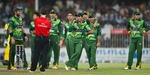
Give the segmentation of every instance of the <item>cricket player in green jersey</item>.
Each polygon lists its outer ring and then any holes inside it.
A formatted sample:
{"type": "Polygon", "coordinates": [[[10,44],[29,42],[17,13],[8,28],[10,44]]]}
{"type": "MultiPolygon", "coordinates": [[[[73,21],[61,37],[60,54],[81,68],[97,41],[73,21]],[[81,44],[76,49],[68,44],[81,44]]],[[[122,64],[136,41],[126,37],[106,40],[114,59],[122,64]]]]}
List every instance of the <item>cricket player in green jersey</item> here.
{"type": "Polygon", "coordinates": [[[70,60],[65,63],[66,64],[65,69],[67,70],[71,70],[69,69],[74,70],[78,70],[78,64],[80,55],[81,55],[83,45],[82,47],[82,43],[83,44],[82,40],[84,29],[88,30],[87,31],[86,34],[89,35],[87,34],[93,33],[93,29],[92,31],[89,26],[88,26],[86,22],[83,21],[83,15],[84,14],[80,13],[78,15],[78,21],[76,21],[73,25],[74,29],[73,27],[74,32],[73,30],[74,37],[72,38],[73,42],[72,40],[73,44],[74,45],[70,45],[73,46],[71,48],[73,49],[70,49],[73,53],[70,59],[68,59],[70,60]]]}
{"type": "MultiPolygon", "coordinates": [[[[16,49],[16,45],[21,45],[19,44],[24,45],[24,43],[28,41],[28,39],[23,26],[23,21],[21,15],[20,17],[21,11],[21,9],[20,8],[16,8],[12,11],[14,11],[14,15],[15,16],[11,17],[9,24],[9,31],[11,39],[10,50],[9,59],[8,70],[12,69],[14,68],[10,66],[14,66],[14,60],[16,49]]],[[[26,69],[27,69],[28,65],[27,61],[26,60],[26,56],[24,51],[24,63],[23,68],[26,69]]]]}
{"type": "Polygon", "coordinates": [[[67,14],[67,18],[68,20],[65,25],[65,34],[64,35],[66,48],[68,56],[69,60],[70,59],[73,53],[72,49],[71,51],[73,44],[72,40],[73,42],[72,38],[74,37],[73,31],[72,27],[73,29],[73,23],[75,22],[74,18],[74,14],[70,12],[67,14]]]}
{"type": "Polygon", "coordinates": [[[89,13],[86,11],[84,11],[83,14],[83,19],[86,23],[87,22],[88,25],[90,22],[88,18],[89,18],[89,13]]]}
{"type": "MultiPolygon", "coordinates": [[[[88,18],[89,16],[89,15],[87,11],[84,11],[83,14],[83,18],[84,22],[86,22],[89,26],[90,22],[88,18]]],[[[86,35],[83,35],[83,39],[82,37],[83,41],[83,48],[85,48],[86,35]]],[[[84,29],[85,31],[83,32],[86,32],[86,29],[84,29]]]]}
{"type": "Polygon", "coordinates": [[[91,23],[88,24],[91,29],[95,31],[93,32],[95,33],[87,35],[85,41],[85,49],[86,51],[89,64],[89,69],[87,70],[93,70],[97,69],[96,58],[96,50],[98,46],[99,48],[100,44],[101,32],[100,25],[94,17],[94,14],[90,14],[89,17],[89,22],[91,23]]]}
{"type": "MultiPolygon", "coordinates": [[[[36,36],[34,32],[35,28],[34,21],[32,21],[30,24],[30,28],[31,40],[31,59],[32,61],[34,50],[34,42],[35,36],[36,36]]],[[[33,20],[39,17],[40,17],[40,14],[38,12],[34,12],[33,16],[33,20]]]]}
{"type": "Polygon", "coordinates": [[[58,69],[59,62],[60,50],[61,45],[62,47],[63,33],[63,28],[61,20],[57,18],[56,11],[55,10],[51,10],[49,16],[50,16],[50,20],[52,24],[51,23],[50,36],[50,41],[51,39],[50,44],[50,50],[49,55],[47,61],[48,59],[47,64],[47,68],[49,66],[50,58],[51,58],[52,52],[53,50],[54,56],[53,68],[52,66],[53,69],[58,69]]]}
{"type": "Polygon", "coordinates": [[[143,40],[143,36],[149,29],[148,23],[147,25],[144,20],[140,19],[140,12],[138,11],[134,11],[134,18],[130,20],[129,21],[129,22],[126,28],[128,32],[130,35],[130,43],[129,47],[128,60],[126,67],[125,66],[124,70],[128,70],[132,68],[131,67],[133,62],[133,56],[136,50],[137,50],[137,57],[136,70],[142,69],[141,68],[141,64],[142,64],[141,60],[142,56],[143,40]]]}

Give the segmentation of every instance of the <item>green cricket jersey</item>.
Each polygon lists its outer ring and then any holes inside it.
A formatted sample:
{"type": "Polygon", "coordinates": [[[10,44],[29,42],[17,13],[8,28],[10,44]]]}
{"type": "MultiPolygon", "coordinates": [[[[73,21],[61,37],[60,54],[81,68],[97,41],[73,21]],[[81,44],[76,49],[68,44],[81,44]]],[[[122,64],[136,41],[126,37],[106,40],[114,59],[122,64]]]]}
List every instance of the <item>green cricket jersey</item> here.
{"type": "Polygon", "coordinates": [[[73,23],[71,22],[67,22],[65,25],[65,31],[64,38],[68,38],[70,36],[74,36],[73,31],[74,33],[73,29],[74,31],[73,23]]]}
{"type": "MultiPolygon", "coordinates": [[[[30,24],[30,31],[36,30],[35,29],[35,27],[34,22],[33,20],[30,24]]],[[[31,34],[31,36],[35,36],[35,34],[31,34]]]]}
{"type": "Polygon", "coordinates": [[[13,35],[16,40],[23,40],[23,35],[22,28],[23,26],[22,17],[20,17],[18,18],[13,16],[10,20],[9,24],[9,28],[12,28],[13,32],[12,30],[13,35]]]}
{"type": "Polygon", "coordinates": [[[77,22],[75,22],[73,26],[75,27],[75,33],[74,34],[75,38],[80,38],[85,37],[82,35],[86,35],[85,29],[87,32],[91,30],[87,23],[84,21],[81,23],[80,24],[77,20],[77,22]]]}
{"type": "Polygon", "coordinates": [[[62,23],[59,19],[55,18],[55,19],[51,21],[51,24],[50,35],[59,35],[61,39],[62,36],[63,38],[63,32],[62,23]]]}
{"type": "Polygon", "coordinates": [[[94,28],[94,25],[95,21],[94,23],[90,23],[89,26],[93,31],[94,29],[94,33],[92,34],[87,35],[86,38],[86,39],[91,40],[98,40],[96,39],[101,37],[101,29],[100,25],[97,21],[98,20],[95,20],[96,22],[96,28],[94,28]]]}
{"type": "Polygon", "coordinates": [[[134,19],[131,19],[128,24],[126,28],[128,32],[129,31],[131,30],[132,31],[131,34],[131,38],[143,37],[141,36],[143,36],[142,31],[145,30],[147,32],[149,29],[150,28],[146,25],[144,20],[140,19],[136,22],[135,23],[134,19]]]}

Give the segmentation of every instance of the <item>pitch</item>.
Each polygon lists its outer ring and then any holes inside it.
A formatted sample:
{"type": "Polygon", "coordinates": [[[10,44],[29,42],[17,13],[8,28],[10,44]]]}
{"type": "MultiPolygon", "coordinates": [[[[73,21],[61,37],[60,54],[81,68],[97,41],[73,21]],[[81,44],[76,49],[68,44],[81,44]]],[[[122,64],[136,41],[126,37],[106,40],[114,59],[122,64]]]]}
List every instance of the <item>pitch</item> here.
{"type": "MultiPolygon", "coordinates": [[[[64,67],[65,65],[64,63],[60,63],[59,68],[60,69],[56,70],[51,69],[52,64],[50,67],[50,68],[45,71],[46,72],[41,74],[43,75],[149,75],[150,73],[150,66],[149,68],[150,64],[148,63],[143,63],[142,65],[142,69],[138,70],[135,70],[135,62],[133,65],[131,70],[123,70],[124,66],[125,68],[125,63],[98,63],[98,69],[96,70],[89,71],[88,68],[88,63],[79,63],[79,70],[75,71],[70,71],[72,70],[66,71],[64,67]]],[[[0,75],[41,75],[40,70],[39,72],[39,68],[33,73],[29,73],[29,71],[25,70],[16,70],[18,71],[12,70],[7,70],[7,66],[2,66],[1,62],[0,65],[0,75]]]]}

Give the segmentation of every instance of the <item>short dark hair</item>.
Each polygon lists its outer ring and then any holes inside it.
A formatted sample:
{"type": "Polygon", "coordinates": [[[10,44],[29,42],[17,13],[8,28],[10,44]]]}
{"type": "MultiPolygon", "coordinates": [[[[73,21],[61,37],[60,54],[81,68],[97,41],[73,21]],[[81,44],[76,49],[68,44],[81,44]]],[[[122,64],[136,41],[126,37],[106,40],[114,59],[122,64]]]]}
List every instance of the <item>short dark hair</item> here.
{"type": "Polygon", "coordinates": [[[72,14],[74,17],[74,13],[72,12],[68,12],[68,14],[72,14]]]}
{"type": "Polygon", "coordinates": [[[33,13],[38,16],[40,16],[40,13],[36,11],[33,13]]]}
{"type": "Polygon", "coordinates": [[[84,10],[83,15],[88,15],[87,11],[85,11],[84,10]]]}
{"type": "Polygon", "coordinates": [[[17,7],[13,9],[13,13],[14,12],[22,10],[21,8],[17,7]]]}
{"type": "Polygon", "coordinates": [[[46,15],[47,13],[47,12],[46,8],[42,8],[41,7],[40,12],[42,15],[46,15]]]}

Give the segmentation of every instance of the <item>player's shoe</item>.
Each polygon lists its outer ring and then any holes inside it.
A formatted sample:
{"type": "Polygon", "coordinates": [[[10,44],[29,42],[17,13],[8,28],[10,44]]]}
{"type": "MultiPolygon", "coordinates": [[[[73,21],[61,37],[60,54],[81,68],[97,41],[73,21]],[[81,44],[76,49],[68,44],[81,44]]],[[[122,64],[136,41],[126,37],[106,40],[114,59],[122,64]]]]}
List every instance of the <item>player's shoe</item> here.
{"type": "Polygon", "coordinates": [[[20,68],[14,68],[11,70],[18,70],[20,68]]]}
{"type": "Polygon", "coordinates": [[[131,69],[127,64],[126,67],[125,66],[124,70],[130,70],[131,69]]]}
{"type": "Polygon", "coordinates": [[[141,69],[141,66],[139,65],[134,69],[137,70],[141,69]]]}
{"type": "Polygon", "coordinates": [[[8,70],[13,70],[14,68],[14,66],[11,66],[6,69],[8,70]]]}
{"type": "Polygon", "coordinates": [[[58,69],[58,64],[54,65],[53,65],[52,69],[58,69]]]}
{"type": "Polygon", "coordinates": [[[94,70],[98,69],[97,66],[93,66],[89,68],[87,69],[89,70],[94,70]]]}
{"type": "Polygon", "coordinates": [[[29,70],[29,73],[34,73],[34,71],[29,70]]]}
{"type": "Polygon", "coordinates": [[[58,69],[58,66],[53,66],[52,69],[58,69]]]}
{"type": "Polygon", "coordinates": [[[70,67],[66,65],[65,64],[65,68],[67,71],[71,69],[71,67],[70,67]]]}
{"type": "Polygon", "coordinates": [[[14,70],[15,69],[14,66],[11,66],[11,69],[14,70]]]}
{"type": "Polygon", "coordinates": [[[30,67],[28,67],[27,70],[30,70],[30,67]]]}
{"type": "Polygon", "coordinates": [[[71,68],[72,71],[76,71],[76,68],[71,68]]]}

